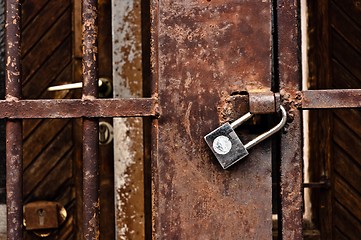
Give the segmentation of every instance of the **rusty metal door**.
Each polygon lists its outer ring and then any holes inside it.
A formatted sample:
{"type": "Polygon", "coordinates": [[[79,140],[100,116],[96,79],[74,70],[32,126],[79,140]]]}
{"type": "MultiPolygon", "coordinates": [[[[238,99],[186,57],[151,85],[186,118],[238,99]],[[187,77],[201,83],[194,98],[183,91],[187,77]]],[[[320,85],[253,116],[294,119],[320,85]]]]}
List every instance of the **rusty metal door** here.
{"type": "MultiPolygon", "coordinates": [[[[153,2],[152,8],[153,18],[153,73],[158,82],[154,90],[159,93],[160,119],[155,121],[153,136],[155,150],[153,156],[153,210],[154,216],[153,239],[272,239],[272,189],[271,172],[272,160],[280,160],[281,182],[281,227],[284,239],[302,239],[301,196],[301,147],[300,112],[296,110],[296,102],[292,100],[300,86],[298,55],[298,1],[238,1],[234,0],[216,1],[165,1],[153,2]],[[267,91],[281,92],[283,101],[289,112],[289,125],[281,137],[281,141],[274,145],[280,154],[273,154],[271,141],[267,141],[255,147],[247,158],[227,171],[222,170],[203,140],[203,136],[224,122],[240,116],[250,109],[248,93],[267,91]]],[[[244,140],[253,138],[261,130],[251,131],[244,129],[241,133],[244,140]]]]}
{"type": "Polygon", "coordinates": [[[157,84],[161,116],[156,123],[157,131],[155,139],[158,150],[153,157],[154,212],[155,216],[153,238],[161,239],[270,239],[272,226],[271,211],[272,203],[271,164],[272,158],[270,141],[256,147],[248,159],[227,171],[223,171],[206,146],[203,137],[221,123],[227,120],[224,115],[229,99],[245,91],[270,91],[272,87],[272,4],[268,1],[165,1],[154,3],[152,10],[157,14],[154,20],[158,21],[153,27],[155,41],[153,47],[156,53],[153,71],[158,80],[157,84]]]}

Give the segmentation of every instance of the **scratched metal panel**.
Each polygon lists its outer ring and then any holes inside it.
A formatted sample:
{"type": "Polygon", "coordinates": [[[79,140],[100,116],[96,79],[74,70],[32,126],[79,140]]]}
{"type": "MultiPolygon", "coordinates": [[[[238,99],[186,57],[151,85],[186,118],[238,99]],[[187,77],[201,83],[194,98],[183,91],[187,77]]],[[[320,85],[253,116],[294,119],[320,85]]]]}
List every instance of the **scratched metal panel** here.
{"type": "Polygon", "coordinates": [[[278,49],[278,62],[280,85],[280,91],[283,103],[288,111],[288,125],[286,125],[284,133],[281,138],[281,196],[282,216],[281,220],[282,224],[282,239],[290,239],[299,240],[303,239],[302,232],[302,133],[302,112],[297,110],[297,103],[287,97],[294,94],[301,89],[300,67],[299,58],[300,60],[299,23],[299,0],[283,0],[277,2],[277,13],[278,49]]]}
{"type": "MultiPolygon", "coordinates": [[[[114,126],[114,177],[115,211],[116,223],[115,227],[116,239],[145,239],[144,222],[144,176],[143,171],[144,167],[143,148],[143,120],[140,118],[114,118],[113,122],[114,126]]],[[[112,14],[113,80],[113,94],[115,98],[134,98],[142,96],[142,66],[141,21],[141,0],[123,0],[121,1],[112,1],[112,14]]]]}
{"type": "Polygon", "coordinates": [[[263,0],[161,0],[152,2],[153,24],[153,66],[158,66],[153,69],[154,76],[158,76],[159,92],[159,101],[161,116],[154,126],[158,123],[158,135],[153,137],[159,140],[152,150],[158,151],[153,160],[153,238],[158,239],[271,239],[272,234],[271,207],[271,154],[269,140],[255,147],[244,161],[226,171],[222,169],[204,141],[203,136],[218,126],[223,120],[220,110],[231,93],[249,90],[270,90],[271,82],[271,2],[263,0]]]}

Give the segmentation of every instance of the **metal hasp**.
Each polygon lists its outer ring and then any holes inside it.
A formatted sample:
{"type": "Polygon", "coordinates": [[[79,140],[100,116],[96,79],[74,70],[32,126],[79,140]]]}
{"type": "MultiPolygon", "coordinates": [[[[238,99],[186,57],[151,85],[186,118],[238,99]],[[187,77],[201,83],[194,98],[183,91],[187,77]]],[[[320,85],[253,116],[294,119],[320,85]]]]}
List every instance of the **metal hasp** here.
{"type": "Polygon", "coordinates": [[[224,169],[228,168],[248,155],[248,150],[257,144],[266,139],[277,132],[282,129],[286,122],[287,118],[287,113],[283,106],[280,106],[280,110],[282,114],[282,118],[280,122],[274,127],[268,131],[258,136],[251,141],[244,145],[239,138],[234,130],[236,128],[249,119],[254,115],[249,112],[240,118],[230,124],[231,123],[226,123],[221,126],[204,137],[206,142],[212,151],[223,168],[224,169]]]}

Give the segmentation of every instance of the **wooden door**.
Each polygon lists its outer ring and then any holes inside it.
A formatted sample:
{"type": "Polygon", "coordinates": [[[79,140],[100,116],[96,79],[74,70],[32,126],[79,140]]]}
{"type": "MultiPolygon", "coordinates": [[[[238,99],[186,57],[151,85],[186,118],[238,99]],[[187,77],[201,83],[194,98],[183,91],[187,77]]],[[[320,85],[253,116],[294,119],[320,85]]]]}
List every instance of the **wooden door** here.
{"type": "MultiPolygon", "coordinates": [[[[311,157],[313,181],[320,181],[322,177],[328,178],[332,186],[328,189],[313,190],[316,222],[321,230],[321,239],[359,239],[361,232],[361,187],[360,183],[361,175],[360,143],[361,137],[360,123],[361,119],[361,113],[359,109],[346,109],[342,110],[323,111],[311,113],[311,134],[312,138],[311,145],[311,157]]],[[[328,1],[319,1],[310,3],[311,22],[311,71],[312,87],[316,88],[357,89],[361,88],[361,74],[359,62],[361,61],[361,8],[360,1],[345,0],[347,1],[332,0],[328,1]]]]}

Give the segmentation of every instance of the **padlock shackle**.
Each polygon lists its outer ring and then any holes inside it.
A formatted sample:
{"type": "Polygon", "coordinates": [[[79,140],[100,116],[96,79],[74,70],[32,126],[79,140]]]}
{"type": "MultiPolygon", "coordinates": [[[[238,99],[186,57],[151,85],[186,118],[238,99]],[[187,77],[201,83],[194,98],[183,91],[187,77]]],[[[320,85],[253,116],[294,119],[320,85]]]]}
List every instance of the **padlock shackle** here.
{"type": "MultiPolygon", "coordinates": [[[[249,149],[251,148],[262,141],[266,139],[275,133],[282,129],[282,128],[285,124],[287,120],[287,113],[283,106],[280,106],[280,109],[282,114],[282,118],[280,122],[274,127],[268,131],[258,136],[257,137],[246,144],[243,146],[247,149],[249,149]]],[[[246,119],[249,119],[254,114],[250,114],[252,115],[248,118],[246,119]]],[[[245,119],[243,122],[246,121],[245,119]]],[[[238,119],[241,120],[241,119],[242,118],[238,119]]],[[[238,124],[237,126],[239,126],[238,124]]]]}
{"type": "Polygon", "coordinates": [[[231,123],[230,124],[233,129],[237,128],[239,126],[245,122],[253,116],[255,114],[253,114],[249,112],[248,113],[244,115],[240,118],[231,123]]]}

